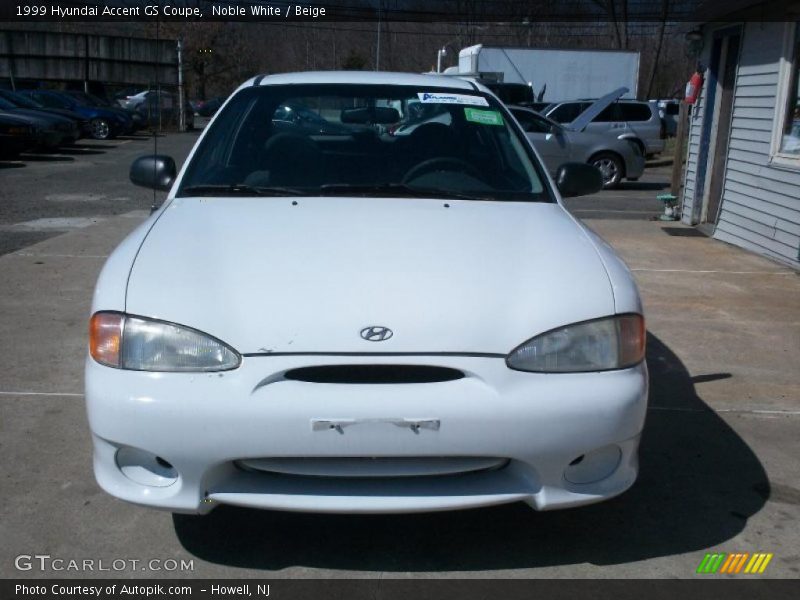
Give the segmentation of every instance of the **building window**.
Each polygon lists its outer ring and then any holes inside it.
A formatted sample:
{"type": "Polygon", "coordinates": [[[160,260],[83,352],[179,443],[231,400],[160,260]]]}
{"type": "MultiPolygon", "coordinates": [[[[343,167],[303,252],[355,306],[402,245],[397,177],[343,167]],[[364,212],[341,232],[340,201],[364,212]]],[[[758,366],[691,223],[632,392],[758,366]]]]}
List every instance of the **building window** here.
{"type": "Polygon", "coordinates": [[[788,57],[791,61],[787,74],[788,78],[787,83],[783,117],[778,148],[779,154],[795,158],[800,158],[800,24],[796,24],[795,29],[791,55],[788,57]]]}

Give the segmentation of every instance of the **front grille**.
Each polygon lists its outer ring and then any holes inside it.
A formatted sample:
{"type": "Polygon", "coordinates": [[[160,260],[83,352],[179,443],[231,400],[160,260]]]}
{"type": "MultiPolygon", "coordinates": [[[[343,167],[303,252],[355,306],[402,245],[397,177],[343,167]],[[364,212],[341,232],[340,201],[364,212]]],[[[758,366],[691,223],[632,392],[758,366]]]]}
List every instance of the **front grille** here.
{"type": "Polygon", "coordinates": [[[290,457],[286,458],[268,458],[239,460],[234,463],[237,467],[245,471],[282,475],[310,477],[372,479],[406,477],[436,477],[456,475],[502,469],[508,464],[509,459],[497,457],[319,457],[303,458],[290,457]]]}
{"type": "Polygon", "coordinates": [[[313,383],[344,384],[399,384],[443,382],[457,380],[464,377],[464,373],[459,370],[450,368],[424,365],[396,365],[386,364],[368,365],[351,364],[349,365],[329,365],[306,367],[291,369],[284,374],[284,379],[313,383]]]}

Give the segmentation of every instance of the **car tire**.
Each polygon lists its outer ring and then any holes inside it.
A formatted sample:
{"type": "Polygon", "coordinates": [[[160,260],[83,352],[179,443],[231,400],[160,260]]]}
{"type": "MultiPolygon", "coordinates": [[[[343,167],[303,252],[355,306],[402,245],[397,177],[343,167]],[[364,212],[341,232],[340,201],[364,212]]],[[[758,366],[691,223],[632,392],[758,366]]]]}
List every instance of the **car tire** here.
{"type": "Polygon", "coordinates": [[[589,164],[596,167],[600,171],[603,178],[603,189],[612,189],[618,186],[624,175],[624,166],[622,160],[618,155],[608,152],[603,152],[595,155],[589,160],[589,164]]]}
{"type": "Polygon", "coordinates": [[[91,127],[91,134],[93,139],[105,140],[112,137],[111,128],[107,120],[101,118],[91,119],[90,125],[91,127]]]}

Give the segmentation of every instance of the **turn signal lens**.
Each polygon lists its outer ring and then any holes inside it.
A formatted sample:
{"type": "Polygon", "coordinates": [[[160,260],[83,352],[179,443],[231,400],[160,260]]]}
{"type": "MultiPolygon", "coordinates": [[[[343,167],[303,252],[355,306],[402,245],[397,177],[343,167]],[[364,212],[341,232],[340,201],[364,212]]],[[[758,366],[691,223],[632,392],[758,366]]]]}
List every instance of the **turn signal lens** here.
{"type": "Polygon", "coordinates": [[[90,322],[90,353],[93,359],[103,365],[114,367],[120,367],[120,355],[122,327],[124,318],[122,314],[109,312],[98,312],[93,315],[90,322]]]}

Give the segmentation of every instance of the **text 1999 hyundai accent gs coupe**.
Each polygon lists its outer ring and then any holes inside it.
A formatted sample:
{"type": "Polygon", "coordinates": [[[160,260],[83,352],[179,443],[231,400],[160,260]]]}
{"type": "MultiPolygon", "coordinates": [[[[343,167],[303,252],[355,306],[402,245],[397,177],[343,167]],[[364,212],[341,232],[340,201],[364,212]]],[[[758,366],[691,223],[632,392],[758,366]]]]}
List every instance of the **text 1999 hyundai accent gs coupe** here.
{"type": "Polygon", "coordinates": [[[220,504],[298,511],[378,513],[456,509],[522,501],[540,510],[569,507],[607,499],[631,487],[637,475],[637,451],[646,408],[645,330],[640,299],[630,272],[610,248],[566,211],[559,197],[598,191],[602,182],[596,169],[584,164],[563,165],[554,185],[516,121],[490,92],[474,82],[426,75],[327,72],[258,77],[241,86],[210,123],[179,173],[168,156],[143,156],[130,168],[133,182],[170,191],[164,205],[115,249],[100,275],[93,301],[85,389],[97,480],[104,491],[130,502],[173,511],[203,513],[220,504]],[[298,112],[298,119],[286,119],[286,106],[298,112]],[[302,123],[309,111],[315,114],[313,126],[302,123]]]}

